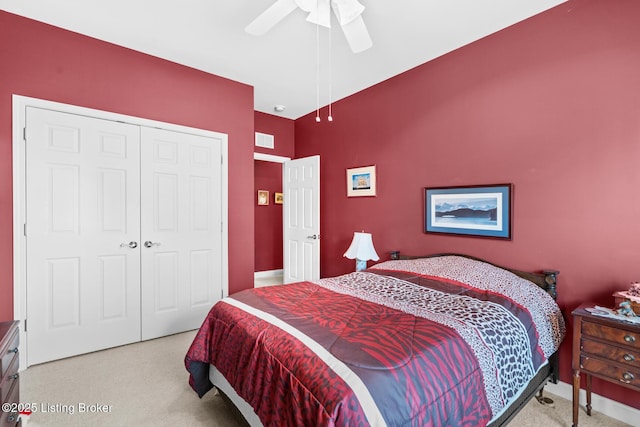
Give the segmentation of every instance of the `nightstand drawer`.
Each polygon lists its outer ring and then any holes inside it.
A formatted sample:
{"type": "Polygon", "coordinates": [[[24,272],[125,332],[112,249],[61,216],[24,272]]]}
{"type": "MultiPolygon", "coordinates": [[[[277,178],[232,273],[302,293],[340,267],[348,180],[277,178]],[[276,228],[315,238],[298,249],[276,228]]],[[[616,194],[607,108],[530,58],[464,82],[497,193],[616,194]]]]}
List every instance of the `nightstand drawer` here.
{"type": "Polygon", "coordinates": [[[640,351],[629,347],[625,348],[615,347],[610,344],[583,338],[581,346],[582,354],[597,356],[613,361],[629,365],[638,369],[640,369],[640,351]]]}
{"type": "Polygon", "coordinates": [[[640,349],[640,334],[600,324],[592,323],[588,321],[583,321],[582,326],[582,333],[583,337],[586,335],[620,345],[632,347],[636,349],[640,349]]]}
{"type": "MultiPolygon", "coordinates": [[[[19,426],[18,420],[19,418],[19,413],[16,411],[0,411],[0,426],[2,427],[19,426]]],[[[14,381],[10,390],[7,398],[6,403],[19,403],[19,381],[14,381]]]]}
{"type": "Polygon", "coordinates": [[[2,405],[2,411],[0,411],[0,427],[19,427],[21,424],[17,407],[10,404],[18,404],[20,400],[19,391],[19,357],[18,353],[19,337],[18,321],[8,321],[6,322],[0,322],[0,402],[2,405]],[[9,403],[9,407],[5,406],[9,403]]]}
{"type": "Polygon", "coordinates": [[[640,369],[630,367],[614,365],[602,360],[586,356],[582,356],[580,360],[581,368],[585,371],[616,381],[621,384],[626,384],[640,390],[640,369]]]}
{"type": "Polygon", "coordinates": [[[19,374],[18,373],[18,359],[17,357],[13,359],[13,364],[7,368],[6,375],[0,381],[0,401],[5,402],[8,400],[9,393],[16,383],[18,383],[19,374]]]}
{"type": "Polygon", "coordinates": [[[16,328],[13,332],[12,336],[9,339],[9,344],[0,356],[0,378],[5,376],[9,367],[12,363],[15,357],[17,357],[17,351],[19,342],[19,338],[18,329],[16,328]]]}

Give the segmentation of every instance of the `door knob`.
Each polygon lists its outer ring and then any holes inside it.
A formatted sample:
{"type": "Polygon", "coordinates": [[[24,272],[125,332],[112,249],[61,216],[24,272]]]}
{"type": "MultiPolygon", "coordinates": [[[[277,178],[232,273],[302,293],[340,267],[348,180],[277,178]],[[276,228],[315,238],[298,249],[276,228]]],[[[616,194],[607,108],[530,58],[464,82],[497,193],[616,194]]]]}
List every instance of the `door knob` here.
{"type": "Polygon", "coordinates": [[[309,236],[307,236],[308,239],[312,239],[317,240],[315,239],[320,239],[320,236],[316,234],[309,236]]]}
{"type": "Polygon", "coordinates": [[[145,241],[144,244],[144,245],[146,248],[150,248],[154,246],[159,246],[162,244],[158,242],[145,241]]]}
{"type": "Polygon", "coordinates": [[[124,243],[120,244],[120,247],[123,248],[127,247],[133,249],[134,249],[138,246],[137,242],[133,241],[132,241],[128,243],[124,243]]]}

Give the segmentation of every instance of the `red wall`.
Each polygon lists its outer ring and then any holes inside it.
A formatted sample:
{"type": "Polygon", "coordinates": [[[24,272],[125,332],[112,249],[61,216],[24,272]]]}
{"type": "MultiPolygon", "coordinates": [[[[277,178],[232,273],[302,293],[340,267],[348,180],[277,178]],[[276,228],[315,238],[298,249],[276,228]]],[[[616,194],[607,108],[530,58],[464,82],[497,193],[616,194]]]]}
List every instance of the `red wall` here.
{"type": "Polygon", "coordinates": [[[272,149],[261,147],[255,147],[255,152],[262,153],[291,158],[294,156],[295,128],[295,123],[293,120],[274,115],[256,111],[254,114],[254,121],[255,131],[267,134],[274,135],[274,148],[272,149]]]}
{"type": "MultiPolygon", "coordinates": [[[[321,213],[322,217],[321,272],[324,277],[352,271],[353,262],[342,257],[355,230],[371,231],[376,248],[383,259],[395,248],[411,255],[451,251],[479,256],[504,265],[530,270],[559,269],[559,303],[571,327],[570,313],[583,300],[613,306],[612,294],[640,278],[640,77],[640,2],[633,0],[574,0],[439,58],[332,105],[334,121],[315,123],[313,113],[296,121],[296,156],[321,155],[321,213]],[[423,233],[423,187],[503,183],[514,184],[513,239],[509,241],[423,233]],[[346,198],[345,168],[377,165],[378,197],[346,198]]],[[[639,394],[594,380],[594,391],[640,409],[639,394]]],[[[571,384],[571,330],[562,346],[562,380],[571,384]]]]}
{"type": "Polygon", "coordinates": [[[253,286],[253,259],[245,253],[253,253],[254,216],[253,169],[253,89],[248,86],[80,35],[0,11],[0,182],[0,320],[13,319],[12,244],[12,158],[11,154],[12,94],[34,97],[225,133],[229,135],[229,281],[230,293],[253,286]]]}
{"type": "MultiPolygon", "coordinates": [[[[255,271],[263,271],[283,269],[283,224],[282,213],[283,205],[275,205],[274,200],[274,192],[282,192],[282,164],[263,161],[256,161],[254,166],[255,176],[255,190],[268,190],[270,194],[270,201],[268,206],[259,206],[255,202],[255,271]]],[[[274,115],[255,112],[255,131],[275,135],[274,149],[255,147],[256,152],[292,158],[294,154],[294,121],[274,115]]]]}

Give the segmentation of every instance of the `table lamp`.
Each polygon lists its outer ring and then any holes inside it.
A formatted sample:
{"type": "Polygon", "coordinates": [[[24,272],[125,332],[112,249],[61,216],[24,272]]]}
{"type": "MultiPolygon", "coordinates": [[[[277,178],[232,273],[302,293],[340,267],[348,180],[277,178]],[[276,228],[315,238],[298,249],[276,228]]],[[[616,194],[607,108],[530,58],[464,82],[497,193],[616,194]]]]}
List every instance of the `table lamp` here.
{"type": "Polygon", "coordinates": [[[372,236],[370,233],[358,232],[354,232],[353,240],[344,255],[344,257],[351,259],[356,259],[356,271],[361,271],[366,269],[366,261],[371,260],[377,261],[380,258],[376,252],[372,242],[372,236]]]}

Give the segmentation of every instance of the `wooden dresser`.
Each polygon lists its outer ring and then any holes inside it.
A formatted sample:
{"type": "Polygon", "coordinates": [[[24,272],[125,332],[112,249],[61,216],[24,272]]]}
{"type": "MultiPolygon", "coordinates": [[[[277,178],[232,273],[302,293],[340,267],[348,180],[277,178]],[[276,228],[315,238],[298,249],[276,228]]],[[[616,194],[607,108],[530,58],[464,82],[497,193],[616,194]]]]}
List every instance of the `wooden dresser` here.
{"type": "Polygon", "coordinates": [[[594,376],[631,389],[640,392],[640,324],[633,324],[591,314],[585,308],[594,306],[594,304],[585,304],[573,311],[573,355],[572,359],[573,375],[573,426],[578,427],[579,399],[579,394],[581,383],[581,372],[585,374],[586,380],[586,406],[587,414],[591,416],[591,378],[594,376]]]}
{"type": "Polygon", "coordinates": [[[19,394],[19,373],[18,375],[19,361],[18,352],[19,338],[18,321],[10,321],[8,322],[0,322],[0,396],[2,404],[2,409],[0,409],[0,427],[17,426],[21,425],[18,412],[19,394]]]}

